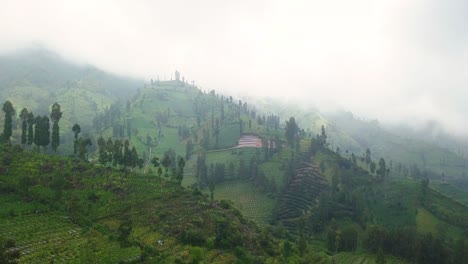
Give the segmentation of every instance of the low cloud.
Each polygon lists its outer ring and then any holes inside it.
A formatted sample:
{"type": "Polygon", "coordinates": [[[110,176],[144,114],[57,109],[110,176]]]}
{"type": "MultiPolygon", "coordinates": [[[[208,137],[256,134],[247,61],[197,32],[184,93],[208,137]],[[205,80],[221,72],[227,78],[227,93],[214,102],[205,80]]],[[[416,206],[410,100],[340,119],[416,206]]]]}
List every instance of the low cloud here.
{"type": "Polygon", "coordinates": [[[468,106],[465,102],[468,97],[468,31],[468,2],[460,0],[446,1],[420,0],[374,1],[370,0],[346,1],[219,1],[213,0],[185,1],[12,1],[3,1],[0,11],[0,52],[4,53],[38,43],[70,59],[83,63],[89,63],[109,71],[141,78],[170,78],[173,70],[178,69],[190,80],[194,80],[203,87],[239,95],[275,97],[299,102],[305,105],[315,105],[323,109],[345,108],[363,116],[390,122],[424,122],[429,119],[439,121],[449,132],[460,135],[468,134],[468,106]]]}

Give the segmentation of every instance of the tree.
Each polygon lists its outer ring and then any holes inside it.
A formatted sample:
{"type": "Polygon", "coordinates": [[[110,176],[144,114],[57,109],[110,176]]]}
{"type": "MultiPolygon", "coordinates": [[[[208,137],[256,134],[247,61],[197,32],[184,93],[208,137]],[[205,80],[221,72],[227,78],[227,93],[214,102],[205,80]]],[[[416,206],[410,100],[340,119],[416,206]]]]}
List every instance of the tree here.
{"type": "Polygon", "coordinates": [[[371,161],[370,164],[370,168],[371,174],[375,174],[374,173],[376,169],[376,165],[375,162],[371,161]]]}
{"type": "Polygon", "coordinates": [[[91,139],[87,138],[86,139],[80,138],[78,141],[79,146],[78,157],[83,160],[88,160],[88,147],[92,145],[91,139]]]}
{"type": "Polygon", "coordinates": [[[294,117],[290,117],[289,121],[286,121],[286,126],[285,130],[286,130],[285,134],[288,144],[292,147],[294,147],[295,139],[299,130],[294,117]]]}
{"type": "Polygon", "coordinates": [[[106,162],[112,163],[113,161],[113,156],[114,144],[112,140],[113,139],[109,137],[106,143],[105,149],[106,149],[107,160],[106,162]]]}
{"type": "Polygon", "coordinates": [[[386,174],[387,174],[386,164],[384,159],[382,158],[380,158],[379,163],[379,169],[377,170],[377,174],[379,175],[381,179],[384,179],[386,174]]]}
{"type": "Polygon", "coordinates": [[[129,147],[129,141],[127,140],[124,141],[124,146],[123,159],[121,160],[121,164],[125,167],[131,166],[131,155],[129,147]]]}
{"type": "Polygon", "coordinates": [[[186,153],[185,157],[187,161],[188,160],[190,159],[190,156],[193,150],[193,145],[192,140],[189,139],[186,144],[186,153]]]}
{"type": "Polygon", "coordinates": [[[161,177],[161,173],[159,173],[160,168],[161,170],[160,165],[161,165],[160,160],[158,157],[153,157],[150,162],[153,164],[154,168],[158,168],[158,173],[160,178],[161,177]]]}
{"type": "Polygon", "coordinates": [[[22,129],[21,140],[21,144],[26,145],[27,141],[27,137],[28,123],[28,118],[29,114],[27,109],[25,108],[23,108],[20,114],[20,117],[22,121],[22,129]]]}
{"type": "Polygon", "coordinates": [[[183,180],[184,171],[185,161],[182,157],[180,157],[178,163],[179,170],[178,171],[176,179],[179,185],[180,184],[181,184],[183,180]]]}
{"type": "Polygon", "coordinates": [[[50,127],[49,118],[46,116],[37,116],[35,120],[35,129],[34,142],[38,147],[42,147],[41,146],[45,149],[50,143],[50,127]]]}
{"type": "Polygon", "coordinates": [[[159,166],[157,172],[158,174],[158,176],[160,179],[163,172],[161,166],[159,166]]]}
{"type": "Polygon", "coordinates": [[[78,142],[78,138],[81,131],[81,128],[79,124],[74,124],[74,127],[73,125],[72,130],[74,134],[74,155],[76,156],[78,153],[78,149],[79,147],[78,142]]]}
{"type": "Polygon", "coordinates": [[[214,195],[215,185],[214,180],[212,177],[209,181],[209,184],[208,185],[210,193],[210,197],[211,201],[214,201],[214,195]]]}
{"type": "Polygon", "coordinates": [[[114,141],[113,152],[113,165],[116,166],[122,163],[122,149],[123,145],[121,141],[118,139],[114,141]]]}
{"type": "Polygon", "coordinates": [[[30,148],[34,140],[34,132],[35,118],[32,112],[29,112],[27,117],[28,129],[27,144],[30,148]]]}
{"type": "Polygon", "coordinates": [[[138,154],[135,147],[133,146],[130,153],[131,157],[131,166],[132,168],[136,168],[137,166],[141,168],[143,164],[143,160],[138,157],[138,154]]]}
{"type": "Polygon", "coordinates": [[[172,162],[170,156],[166,153],[164,156],[164,157],[161,163],[165,169],[165,177],[167,178],[169,176],[168,173],[169,166],[170,166],[172,162]]]}
{"type": "Polygon", "coordinates": [[[370,166],[371,160],[371,152],[369,148],[366,149],[365,158],[365,163],[369,166],[370,166]]]}
{"type": "Polygon", "coordinates": [[[79,138],[78,141],[78,146],[79,144],[78,151],[78,157],[83,160],[88,160],[88,147],[92,145],[94,145],[93,144],[89,138],[79,138]]]}
{"type": "Polygon", "coordinates": [[[322,124],[321,129],[320,142],[322,146],[325,146],[327,142],[327,136],[325,130],[325,128],[322,124]]]}
{"type": "Polygon", "coordinates": [[[16,114],[16,110],[14,109],[12,104],[10,101],[6,101],[3,106],[2,110],[4,111],[5,115],[4,128],[3,132],[3,136],[6,141],[9,141],[12,134],[12,117],[16,114]]]}
{"type": "Polygon", "coordinates": [[[101,136],[98,140],[97,142],[99,154],[99,162],[103,165],[105,165],[106,164],[108,160],[107,158],[106,143],[105,139],[101,136]]]}
{"type": "Polygon", "coordinates": [[[62,116],[61,108],[59,104],[58,103],[54,103],[52,107],[50,117],[53,123],[52,134],[52,141],[51,145],[54,152],[56,152],[59,145],[60,145],[60,141],[59,126],[58,124],[62,116]]]}

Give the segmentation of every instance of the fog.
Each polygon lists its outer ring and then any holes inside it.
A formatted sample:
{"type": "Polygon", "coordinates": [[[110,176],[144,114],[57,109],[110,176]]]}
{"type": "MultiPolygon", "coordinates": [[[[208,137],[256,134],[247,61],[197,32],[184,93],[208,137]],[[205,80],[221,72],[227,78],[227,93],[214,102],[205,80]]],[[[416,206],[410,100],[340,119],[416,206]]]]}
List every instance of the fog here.
{"type": "Polygon", "coordinates": [[[404,122],[419,124],[427,120],[436,120],[452,133],[462,135],[468,132],[468,32],[468,1],[404,0],[377,1],[367,0],[343,1],[261,1],[246,0],[224,1],[215,0],[185,1],[38,1],[0,0],[0,53],[7,53],[19,48],[41,45],[79,63],[88,63],[111,72],[146,79],[169,79],[176,68],[188,79],[205,88],[243,96],[267,96],[306,105],[315,105],[323,110],[346,109],[364,117],[373,118],[392,123],[404,122]]]}

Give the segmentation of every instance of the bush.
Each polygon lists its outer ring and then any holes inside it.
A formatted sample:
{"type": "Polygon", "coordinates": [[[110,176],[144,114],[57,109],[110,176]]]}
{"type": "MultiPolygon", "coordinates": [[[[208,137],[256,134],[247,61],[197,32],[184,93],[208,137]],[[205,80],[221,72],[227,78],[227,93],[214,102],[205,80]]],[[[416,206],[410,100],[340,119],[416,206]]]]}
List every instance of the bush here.
{"type": "Polygon", "coordinates": [[[181,241],[186,244],[188,244],[196,246],[203,246],[206,242],[207,238],[203,232],[199,229],[191,228],[189,228],[183,232],[181,237],[181,241]]]}

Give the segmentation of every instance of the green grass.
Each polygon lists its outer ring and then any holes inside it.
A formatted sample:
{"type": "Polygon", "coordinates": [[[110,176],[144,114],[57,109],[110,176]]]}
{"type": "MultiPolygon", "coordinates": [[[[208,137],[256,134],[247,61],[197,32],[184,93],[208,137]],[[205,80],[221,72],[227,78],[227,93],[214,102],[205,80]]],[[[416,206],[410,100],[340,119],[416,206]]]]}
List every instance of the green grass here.
{"type": "Polygon", "coordinates": [[[418,211],[416,217],[416,223],[417,231],[421,233],[428,233],[437,234],[437,226],[440,221],[424,208],[418,208],[418,211]]]}
{"type": "Polygon", "coordinates": [[[266,224],[271,219],[271,215],[274,205],[274,200],[262,193],[252,185],[251,181],[230,181],[216,185],[214,193],[214,198],[217,200],[229,200],[233,201],[236,207],[244,214],[246,218],[254,221],[260,224],[266,224]]]}
{"type": "Polygon", "coordinates": [[[282,189],[286,183],[285,180],[284,162],[288,157],[289,159],[293,151],[288,147],[286,147],[282,149],[282,151],[277,153],[273,155],[273,157],[269,160],[260,164],[259,167],[265,174],[269,180],[274,180],[279,188],[282,189]]]}
{"type": "Polygon", "coordinates": [[[431,181],[430,186],[432,188],[435,190],[440,192],[455,200],[460,202],[468,206],[468,191],[448,183],[431,181]]]}
{"type": "MultiPolygon", "coordinates": [[[[229,150],[215,151],[211,151],[207,152],[206,157],[206,163],[209,167],[211,165],[209,164],[224,163],[227,169],[230,162],[233,162],[235,170],[233,174],[238,175],[238,171],[240,164],[241,160],[243,160],[245,167],[246,165],[247,169],[253,156],[257,157],[257,160],[261,159],[261,149],[256,148],[252,148],[244,147],[246,148],[241,148],[229,150]]],[[[244,177],[246,176],[241,176],[244,177]]]]}
{"type": "Polygon", "coordinates": [[[367,201],[374,214],[374,221],[379,224],[383,224],[384,226],[391,227],[414,226],[415,222],[416,209],[418,202],[418,197],[419,185],[409,183],[402,184],[401,182],[391,181],[387,181],[379,185],[373,187],[370,195],[367,201]]]}
{"type": "Polygon", "coordinates": [[[218,141],[218,148],[225,148],[234,147],[238,142],[240,137],[240,133],[239,124],[231,124],[229,125],[223,126],[220,130],[218,141]]]}

